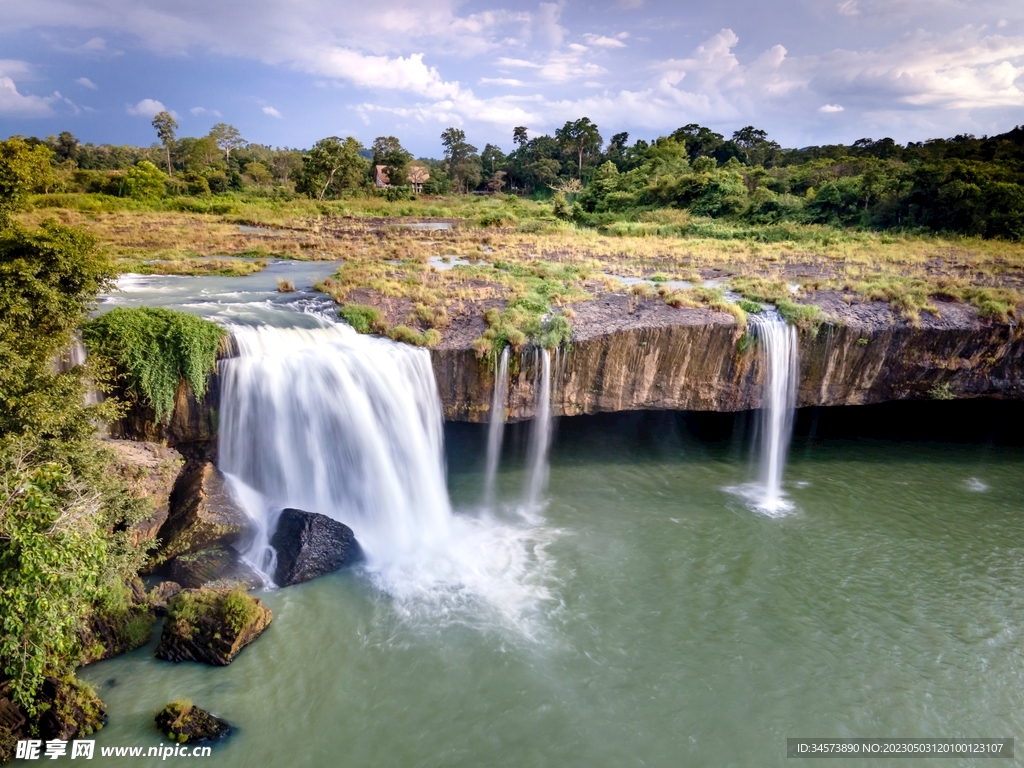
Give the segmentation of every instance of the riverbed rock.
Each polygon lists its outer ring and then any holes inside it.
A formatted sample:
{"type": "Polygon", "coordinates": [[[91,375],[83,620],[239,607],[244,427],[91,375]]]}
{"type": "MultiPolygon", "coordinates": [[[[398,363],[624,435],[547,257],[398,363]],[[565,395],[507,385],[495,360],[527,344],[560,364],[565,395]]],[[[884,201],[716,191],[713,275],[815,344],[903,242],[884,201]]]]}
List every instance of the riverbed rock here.
{"type": "Polygon", "coordinates": [[[247,564],[241,559],[237,551],[230,547],[218,546],[191,553],[179,555],[172,560],[170,568],[170,575],[173,581],[188,589],[206,588],[232,588],[240,586],[246,589],[256,589],[264,586],[263,579],[247,564]]]}
{"type": "Polygon", "coordinates": [[[64,740],[83,738],[103,728],[106,716],[103,703],[89,686],[81,684],[71,675],[60,677],[46,677],[39,689],[34,700],[37,710],[36,715],[30,715],[15,704],[8,680],[0,679],[0,764],[5,764],[14,758],[17,740],[30,738],[44,741],[57,739],[64,740]]]}
{"type": "Polygon", "coordinates": [[[81,650],[79,662],[82,666],[108,659],[146,645],[150,640],[156,617],[140,580],[134,579],[126,588],[125,602],[117,608],[93,611],[83,623],[79,631],[81,650]]]}
{"type": "Polygon", "coordinates": [[[258,637],[272,621],[272,613],[260,600],[249,595],[241,588],[231,589],[212,589],[184,590],[169,600],[160,642],[155,653],[157,658],[174,662],[190,660],[220,666],[228,665],[242,649],[258,637]]]}
{"type": "Polygon", "coordinates": [[[169,515],[158,534],[161,544],[157,560],[165,561],[179,555],[198,551],[219,545],[231,545],[249,530],[248,518],[231,494],[224,477],[211,462],[188,462],[178,478],[171,493],[169,515]]]}
{"type": "Polygon", "coordinates": [[[230,733],[231,727],[227,722],[195,706],[189,700],[179,700],[169,704],[154,717],[157,728],[171,741],[177,743],[193,743],[208,740],[214,740],[226,737],[230,733]]]}
{"type": "Polygon", "coordinates": [[[270,544],[277,550],[277,566],[274,578],[276,585],[283,587],[298,584],[354,564],[363,559],[363,553],[351,529],[342,523],[320,514],[294,509],[285,509],[281,514],[270,544]]]}
{"type": "Polygon", "coordinates": [[[151,589],[147,597],[149,602],[157,616],[162,616],[166,615],[167,607],[167,601],[182,590],[182,586],[174,581],[163,581],[151,589]]]}

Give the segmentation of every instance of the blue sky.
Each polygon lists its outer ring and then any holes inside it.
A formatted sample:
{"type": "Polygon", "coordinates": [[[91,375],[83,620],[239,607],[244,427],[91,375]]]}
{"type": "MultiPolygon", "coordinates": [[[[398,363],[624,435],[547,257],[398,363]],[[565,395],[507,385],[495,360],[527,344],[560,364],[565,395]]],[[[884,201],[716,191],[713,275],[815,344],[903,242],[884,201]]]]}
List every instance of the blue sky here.
{"type": "Polygon", "coordinates": [[[306,147],[325,135],[353,135],[368,144],[376,135],[397,135],[417,156],[440,156],[439,133],[449,125],[460,125],[477,147],[491,142],[510,150],[512,127],[525,124],[533,133],[549,132],[566,121],[586,114],[598,123],[605,138],[624,130],[634,138],[652,138],[694,121],[728,134],[749,123],[765,129],[785,147],[890,136],[901,142],[960,133],[992,134],[1024,122],[1024,4],[1019,0],[960,2],[953,0],[720,0],[716,3],[615,0],[608,2],[456,2],[449,0],[354,2],[347,0],[0,0],[0,134],[49,135],[68,129],[84,141],[150,144],[155,138],[148,119],[161,107],[177,115],[180,135],[201,135],[219,120],[236,125],[248,140],[278,146],[306,147]]]}

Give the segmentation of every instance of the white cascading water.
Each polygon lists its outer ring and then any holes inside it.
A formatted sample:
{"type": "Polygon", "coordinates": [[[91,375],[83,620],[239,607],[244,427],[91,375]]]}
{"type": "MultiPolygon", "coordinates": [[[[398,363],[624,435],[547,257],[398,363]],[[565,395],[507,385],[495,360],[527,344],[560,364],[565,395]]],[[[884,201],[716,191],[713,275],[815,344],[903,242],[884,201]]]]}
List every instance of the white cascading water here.
{"type": "Polygon", "coordinates": [[[763,403],[760,415],[759,481],[751,497],[758,510],[770,515],[781,515],[792,508],[792,503],[785,498],[782,488],[783,475],[793,426],[799,365],[797,329],[780,318],[750,315],[751,327],[757,339],[765,374],[763,403]]]}
{"type": "Polygon", "coordinates": [[[506,408],[508,385],[509,348],[505,346],[498,361],[492,398],[487,447],[484,501],[487,508],[492,508],[495,500],[495,486],[503,439],[506,420],[506,408]]]}
{"type": "Polygon", "coordinates": [[[552,429],[551,408],[552,369],[551,360],[551,350],[534,348],[534,360],[536,403],[536,414],[533,424],[527,458],[528,469],[525,493],[526,508],[535,511],[546,488],[549,474],[549,465],[548,461],[552,429]]]}
{"type": "Polygon", "coordinates": [[[317,329],[233,328],[239,356],[221,361],[221,410],[219,464],[253,523],[254,535],[241,554],[266,575],[274,573],[275,555],[269,544],[280,511],[288,506],[323,514],[351,526],[367,557],[366,569],[378,587],[395,599],[406,615],[421,614],[434,626],[442,615],[457,621],[476,621],[480,612],[460,612],[457,607],[482,603],[490,606],[503,620],[518,624],[548,592],[536,578],[544,549],[536,530],[506,525],[489,518],[471,518],[452,514],[445,478],[442,411],[428,351],[382,339],[362,336],[342,324],[317,329]]]}

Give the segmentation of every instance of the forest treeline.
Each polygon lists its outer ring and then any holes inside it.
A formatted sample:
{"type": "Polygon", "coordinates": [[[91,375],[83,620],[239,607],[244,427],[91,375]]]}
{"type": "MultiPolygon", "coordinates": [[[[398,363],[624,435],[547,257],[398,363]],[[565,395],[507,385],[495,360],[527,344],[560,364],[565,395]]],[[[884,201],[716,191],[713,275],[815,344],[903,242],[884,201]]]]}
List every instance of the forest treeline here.
{"type": "Polygon", "coordinates": [[[410,196],[413,189],[403,184],[375,189],[374,168],[382,165],[388,179],[406,180],[413,165],[425,168],[430,176],[418,191],[425,195],[504,192],[552,199],[555,215],[590,227],[636,219],[652,209],[683,208],[694,216],[729,219],[757,225],[790,222],[876,230],[939,232],[1020,240],[1024,235],[1024,126],[990,138],[965,135],[901,145],[889,138],[787,150],[752,125],[738,130],[728,137],[694,123],[649,142],[620,131],[606,141],[596,124],[585,117],[567,123],[550,135],[534,135],[524,126],[514,128],[510,153],[490,143],[478,150],[460,128],[447,128],[441,135],[442,159],[414,158],[395,136],[379,137],[367,148],[354,138],[327,137],[307,150],[270,147],[246,141],[234,127],[218,123],[207,136],[177,138],[173,117],[163,112],[153,120],[159,141],[151,147],[82,144],[70,133],[25,142],[48,150],[52,171],[39,191],[89,192],[131,197],[216,195],[238,193],[285,197],[302,194],[320,200],[375,193],[397,200],[410,196]]]}

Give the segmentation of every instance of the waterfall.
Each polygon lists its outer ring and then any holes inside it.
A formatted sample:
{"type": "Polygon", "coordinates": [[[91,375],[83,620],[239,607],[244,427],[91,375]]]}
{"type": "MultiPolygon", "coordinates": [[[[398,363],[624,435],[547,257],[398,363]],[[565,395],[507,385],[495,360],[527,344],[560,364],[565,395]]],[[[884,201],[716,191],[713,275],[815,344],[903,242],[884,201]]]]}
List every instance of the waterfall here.
{"type": "Polygon", "coordinates": [[[272,573],[274,555],[268,543],[281,508],[294,507],[336,518],[352,527],[371,562],[394,561],[447,535],[452,516],[444,477],[442,412],[427,351],[357,334],[348,327],[337,325],[318,329],[281,329],[266,327],[233,330],[239,356],[221,361],[222,403],[218,466],[229,477],[253,523],[254,537],[242,554],[265,573],[272,573]]]}
{"type": "Polygon", "coordinates": [[[780,514],[792,508],[792,504],[783,496],[782,483],[788,448],[792,432],[799,370],[799,354],[796,328],[777,317],[762,317],[750,315],[751,328],[757,339],[765,375],[764,394],[760,415],[759,478],[753,500],[757,509],[768,514],[780,514]]]}
{"type": "Polygon", "coordinates": [[[476,626],[512,625],[528,635],[534,632],[538,603],[549,598],[544,582],[546,542],[552,534],[525,521],[503,522],[490,515],[471,516],[452,514],[445,477],[442,407],[427,350],[356,333],[344,324],[314,329],[257,327],[232,329],[238,356],[221,361],[219,466],[252,522],[251,540],[239,545],[242,555],[265,575],[274,573],[276,555],[269,544],[282,508],[293,507],[328,516],[351,526],[368,559],[361,570],[392,602],[397,615],[428,628],[455,622],[476,626]]]}
{"type": "Polygon", "coordinates": [[[487,508],[493,507],[495,496],[495,483],[500,457],[506,419],[506,408],[508,385],[509,348],[505,346],[498,361],[492,398],[487,448],[484,502],[487,508]]]}
{"type": "Polygon", "coordinates": [[[548,460],[552,427],[551,412],[551,395],[552,379],[551,350],[534,348],[533,352],[535,377],[534,384],[536,395],[536,415],[533,421],[527,460],[528,470],[525,493],[526,508],[532,510],[536,508],[547,485],[549,470],[548,460]]]}

